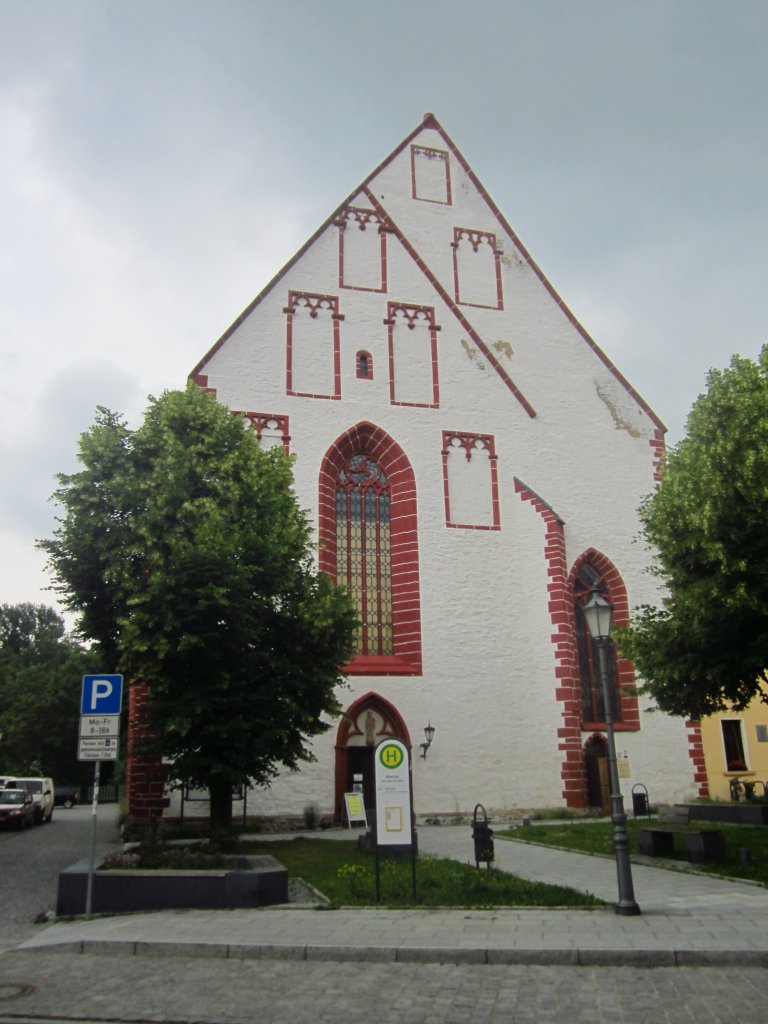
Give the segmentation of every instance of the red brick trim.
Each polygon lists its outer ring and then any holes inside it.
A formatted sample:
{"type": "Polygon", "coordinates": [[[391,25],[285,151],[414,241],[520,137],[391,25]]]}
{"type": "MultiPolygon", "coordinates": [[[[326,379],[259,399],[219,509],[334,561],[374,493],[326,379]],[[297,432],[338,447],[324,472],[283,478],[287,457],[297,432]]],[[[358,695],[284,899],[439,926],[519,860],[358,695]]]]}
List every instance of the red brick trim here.
{"type": "Polygon", "coordinates": [[[251,424],[255,431],[258,440],[261,441],[263,430],[268,427],[271,422],[275,422],[276,428],[281,432],[282,443],[286,453],[290,453],[290,447],[289,418],[287,415],[275,414],[269,414],[253,412],[243,412],[236,410],[230,410],[231,414],[241,416],[251,424]]]}
{"type": "Polygon", "coordinates": [[[189,376],[194,380],[201,374],[212,357],[251,314],[254,310],[292,268],[334,222],[345,208],[352,205],[362,188],[370,182],[383,170],[427,127],[442,131],[433,114],[427,114],[422,122],[383,160],[370,173],[361,186],[355,188],[308,239],[225,331],[193,369],[189,376]]]}
{"type": "Polygon", "coordinates": [[[700,721],[688,720],[684,723],[688,734],[688,753],[694,768],[694,781],[698,786],[698,798],[708,798],[710,794],[700,721]]]}
{"type": "Polygon", "coordinates": [[[340,334],[339,327],[340,321],[344,320],[344,316],[339,313],[339,298],[335,296],[289,290],[288,304],[283,311],[286,315],[286,393],[292,396],[339,400],[341,396],[340,334]],[[308,309],[310,318],[316,319],[321,312],[330,312],[332,327],[332,350],[334,389],[331,394],[298,391],[293,389],[293,319],[295,309],[301,305],[308,309]]]}
{"type": "Polygon", "coordinates": [[[369,351],[361,350],[356,353],[355,362],[356,378],[362,380],[374,380],[373,365],[373,357],[369,351]]]}
{"type": "Polygon", "coordinates": [[[319,527],[319,567],[336,580],[336,486],[340,469],[353,455],[364,452],[378,463],[389,479],[391,503],[391,546],[394,656],[356,658],[342,670],[351,675],[422,675],[422,655],[417,501],[415,478],[410,462],[402,449],[383,429],[368,422],[360,422],[340,436],[326,452],[320,471],[318,515],[319,527]]]}
{"type": "Polygon", "coordinates": [[[208,375],[201,373],[190,375],[190,379],[202,389],[206,394],[211,394],[215,399],[217,392],[216,388],[209,387],[208,382],[208,375]]]}
{"type": "MultiPolygon", "coordinates": [[[[531,418],[535,418],[536,412],[493,353],[446,290],[398,226],[389,218],[393,233],[428,280],[446,305],[501,378],[504,383],[531,418]]],[[[366,188],[365,193],[372,205],[384,215],[384,210],[370,189],[366,188]]]]}
{"type": "Polygon", "coordinates": [[[653,451],[653,478],[655,482],[661,482],[663,475],[663,468],[666,448],[665,443],[664,431],[658,428],[654,432],[653,437],[648,441],[653,451]]]}
{"type": "Polygon", "coordinates": [[[419,145],[410,146],[411,166],[412,198],[420,201],[436,203],[442,205],[452,205],[452,195],[449,153],[445,150],[419,145]],[[445,200],[434,199],[418,195],[416,167],[416,161],[419,155],[431,160],[439,160],[443,162],[445,173],[445,200]]]}
{"type": "Polygon", "coordinates": [[[140,822],[148,822],[162,816],[163,810],[169,806],[170,800],[165,796],[163,763],[161,757],[147,757],[137,753],[148,734],[147,713],[150,697],[149,687],[134,680],[129,685],[127,754],[125,782],[125,791],[129,816],[140,822]]]}
{"type": "Polygon", "coordinates": [[[338,728],[335,749],[335,813],[337,824],[342,822],[342,807],[348,771],[347,751],[350,737],[364,735],[357,725],[360,714],[369,709],[378,713],[383,722],[383,728],[379,730],[377,737],[391,736],[401,740],[410,751],[412,746],[408,728],[399,711],[388,701],[375,692],[368,692],[353,702],[343,714],[338,728]]]}
{"type": "Polygon", "coordinates": [[[590,336],[551,284],[512,228],[492,198],[453,141],[433,116],[430,126],[439,132],[449,150],[467,175],[509,238],[568,320],[605,366],[646,413],[662,433],[666,433],[666,427],[649,405],[630,384],[590,336]]]}
{"type": "MultiPolygon", "coordinates": [[[[630,610],[626,587],[619,571],[607,556],[591,547],[577,559],[571,570],[568,582],[570,597],[570,607],[574,632],[574,642],[576,637],[575,616],[573,610],[575,580],[581,565],[585,562],[591,562],[602,576],[608,592],[607,596],[614,609],[614,622],[617,627],[627,627],[630,621],[630,610]]],[[[641,728],[639,706],[636,690],[636,676],[633,663],[629,660],[617,657],[617,675],[616,680],[620,695],[621,719],[614,724],[615,731],[637,731],[641,728]]],[[[582,722],[582,730],[595,730],[604,728],[606,723],[582,722]]]]}
{"type": "Polygon", "coordinates": [[[388,220],[376,211],[350,206],[346,206],[338,215],[333,222],[338,226],[339,236],[339,288],[379,293],[385,293],[387,289],[387,246],[386,237],[389,230],[388,220]],[[345,255],[344,242],[346,230],[354,226],[361,231],[365,231],[370,228],[378,232],[380,241],[380,287],[369,287],[351,284],[345,280],[345,255]]]}
{"type": "Polygon", "coordinates": [[[444,495],[446,522],[447,527],[454,528],[498,531],[500,527],[500,513],[498,479],[498,458],[495,451],[495,440],[493,435],[466,432],[448,431],[444,430],[442,434],[443,441],[442,454],[444,495]],[[491,476],[491,502],[492,524],[473,524],[453,522],[451,511],[448,471],[449,447],[454,439],[458,439],[469,461],[477,447],[477,441],[488,452],[491,476]]]}
{"type": "MultiPolygon", "coordinates": [[[[282,434],[282,442],[286,453],[290,453],[289,415],[271,414],[229,409],[233,416],[240,416],[249,421],[256,431],[257,438],[260,442],[263,429],[268,425],[270,421],[274,421],[282,434]]],[[[190,379],[196,384],[207,394],[217,397],[217,389],[208,386],[208,376],[204,374],[198,374],[190,379]]]]}
{"type": "Polygon", "coordinates": [[[435,321],[435,311],[433,307],[389,301],[388,306],[388,314],[384,322],[388,329],[388,350],[390,385],[390,401],[392,405],[410,407],[439,408],[439,387],[437,333],[441,328],[435,321]],[[418,323],[426,323],[429,330],[432,385],[432,403],[425,403],[400,401],[396,398],[395,371],[394,332],[398,322],[406,325],[409,330],[413,330],[418,323]]]}
{"type": "Polygon", "coordinates": [[[455,301],[463,305],[481,308],[494,308],[503,311],[503,287],[501,269],[501,251],[498,247],[495,233],[476,229],[454,227],[454,239],[451,245],[453,252],[453,264],[455,301]],[[478,253],[481,243],[490,245],[494,258],[495,276],[497,299],[495,306],[489,306],[483,303],[477,303],[461,298],[458,259],[458,247],[465,238],[470,244],[474,252],[478,253]]]}
{"type": "Polygon", "coordinates": [[[561,705],[561,725],[557,731],[558,749],[561,754],[562,795],[568,808],[586,807],[586,778],[581,731],[581,709],[578,662],[572,594],[569,586],[563,521],[546,502],[517,478],[514,479],[515,491],[523,501],[531,504],[545,523],[544,555],[549,579],[547,587],[549,598],[548,608],[553,628],[551,639],[554,650],[555,672],[555,696],[561,705]]]}
{"type": "MultiPolygon", "coordinates": [[[[666,433],[666,427],[656,414],[635,390],[596,344],[563,301],[532,258],[468,163],[433,113],[427,112],[421,121],[391,153],[374,168],[360,186],[356,187],[236,319],[192,370],[190,377],[194,379],[201,373],[212,357],[253,311],[335,220],[343,209],[352,204],[356,196],[364,189],[412,143],[426,130],[438,132],[451,155],[456,159],[485,201],[505,232],[570,322],[603,363],[658,427],[662,434],[666,433]]],[[[471,332],[472,338],[530,416],[535,416],[535,412],[475,332],[471,332]]],[[[431,274],[430,279],[443,298],[444,290],[431,274]]],[[[387,216],[380,204],[376,204],[377,212],[387,216]]],[[[449,305],[462,323],[462,318],[449,301],[449,305]]],[[[415,257],[415,251],[410,247],[411,255],[415,257]]],[[[471,329],[467,322],[465,329],[471,329]]]]}

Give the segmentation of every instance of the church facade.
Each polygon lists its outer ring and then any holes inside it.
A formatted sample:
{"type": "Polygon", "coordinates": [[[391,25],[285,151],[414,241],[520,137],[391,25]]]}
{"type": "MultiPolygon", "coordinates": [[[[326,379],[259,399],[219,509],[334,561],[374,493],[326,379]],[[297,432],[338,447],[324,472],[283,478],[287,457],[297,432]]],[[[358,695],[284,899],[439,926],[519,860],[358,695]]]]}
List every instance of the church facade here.
{"type": "MultiPolygon", "coordinates": [[[[249,814],[301,814],[309,803],[339,819],[345,794],[360,774],[370,798],[373,746],[387,736],[400,738],[412,750],[414,805],[417,815],[468,813],[478,801],[493,810],[607,804],[605,711],[594,652],[579,609],[596,592],[613,603],[617,625],[627,623],[631,607],[655,599],[635,510],[658,478],[663,449],[664,425],[570,313],[439,122],[430,113],[332,214],[200,361],[190,377],[247,420],[263,446],[282,445],[294,458],[295,492],[316,523],[319,566],[349,588],[360,613],[357,653],[346,670],[349,686],[338,694],[346,712],[313,746],[316,761],[248,796],[249,814]],[[434,727],[434,739],[426,752],[422,748],[425,726],[434,727]]],[[[647,786],[652,801],[686,800],[706,792],[699,728],[648,710],[636,692],[633,666],[613,655],[609,660],[620,770],[626,799],[637,782],[647,786]]]]}

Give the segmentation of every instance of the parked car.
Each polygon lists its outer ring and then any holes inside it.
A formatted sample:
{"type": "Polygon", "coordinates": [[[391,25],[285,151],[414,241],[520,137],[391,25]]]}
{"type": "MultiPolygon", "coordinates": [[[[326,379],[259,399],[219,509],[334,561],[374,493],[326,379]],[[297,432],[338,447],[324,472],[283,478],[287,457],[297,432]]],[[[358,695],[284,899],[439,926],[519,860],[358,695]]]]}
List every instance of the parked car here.
{"type": "Polygon", "coordinates": [[[25,789],[0,789],[0,825],[7,828],[14,828],[20,831],[34,823],[35,805],[32,795],[25,789]]]}
{"type": "Polygon", "coordinates": [[[52,819],[54,804],[54,785],[51,778],[36,777],[4,776],[0,779],[0,786],[9,789],[26,789],[32,794],[34,805],[34,820],[37,825],[44,821],[48,822],[52,819]]]}
{"type": "Polygon", "coordinates": [[[55,788],[54,801],[54,806],[62,806],[69,809],[79,802],[79,787],[67,784],[56,784],[55,788]]]}

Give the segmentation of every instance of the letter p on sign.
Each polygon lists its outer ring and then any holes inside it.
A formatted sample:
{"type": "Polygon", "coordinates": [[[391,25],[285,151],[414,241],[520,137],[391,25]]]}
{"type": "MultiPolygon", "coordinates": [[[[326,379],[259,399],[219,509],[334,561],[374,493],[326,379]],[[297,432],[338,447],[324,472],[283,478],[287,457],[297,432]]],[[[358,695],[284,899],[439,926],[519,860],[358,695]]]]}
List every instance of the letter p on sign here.
{"type": "Polygon", "coordinates": [[[123,679],[122,675],[85,675],[83,679],[82,687],[81,710],[81,715],[116,715],[120,713],[122,698],[122,687],[123,679]]]}

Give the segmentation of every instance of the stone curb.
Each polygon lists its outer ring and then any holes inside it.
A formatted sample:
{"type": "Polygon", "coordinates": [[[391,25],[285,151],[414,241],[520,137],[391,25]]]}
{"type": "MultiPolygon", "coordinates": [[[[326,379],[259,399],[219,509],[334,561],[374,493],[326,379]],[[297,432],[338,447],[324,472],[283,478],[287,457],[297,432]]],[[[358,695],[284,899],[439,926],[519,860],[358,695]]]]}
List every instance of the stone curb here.
{"type": "Polygon", "coordinates": [[[712,950],[678,949],[554,948],[362,946],[295,944],[240,944],[143,941],[120,941],[81,940],[18,949],[14,952],[115,955],[281,960],[316,962],[364,962],[489,965],[682,967],[713,966],[768,967],[768,950],[734,949],[712,950]]]}

